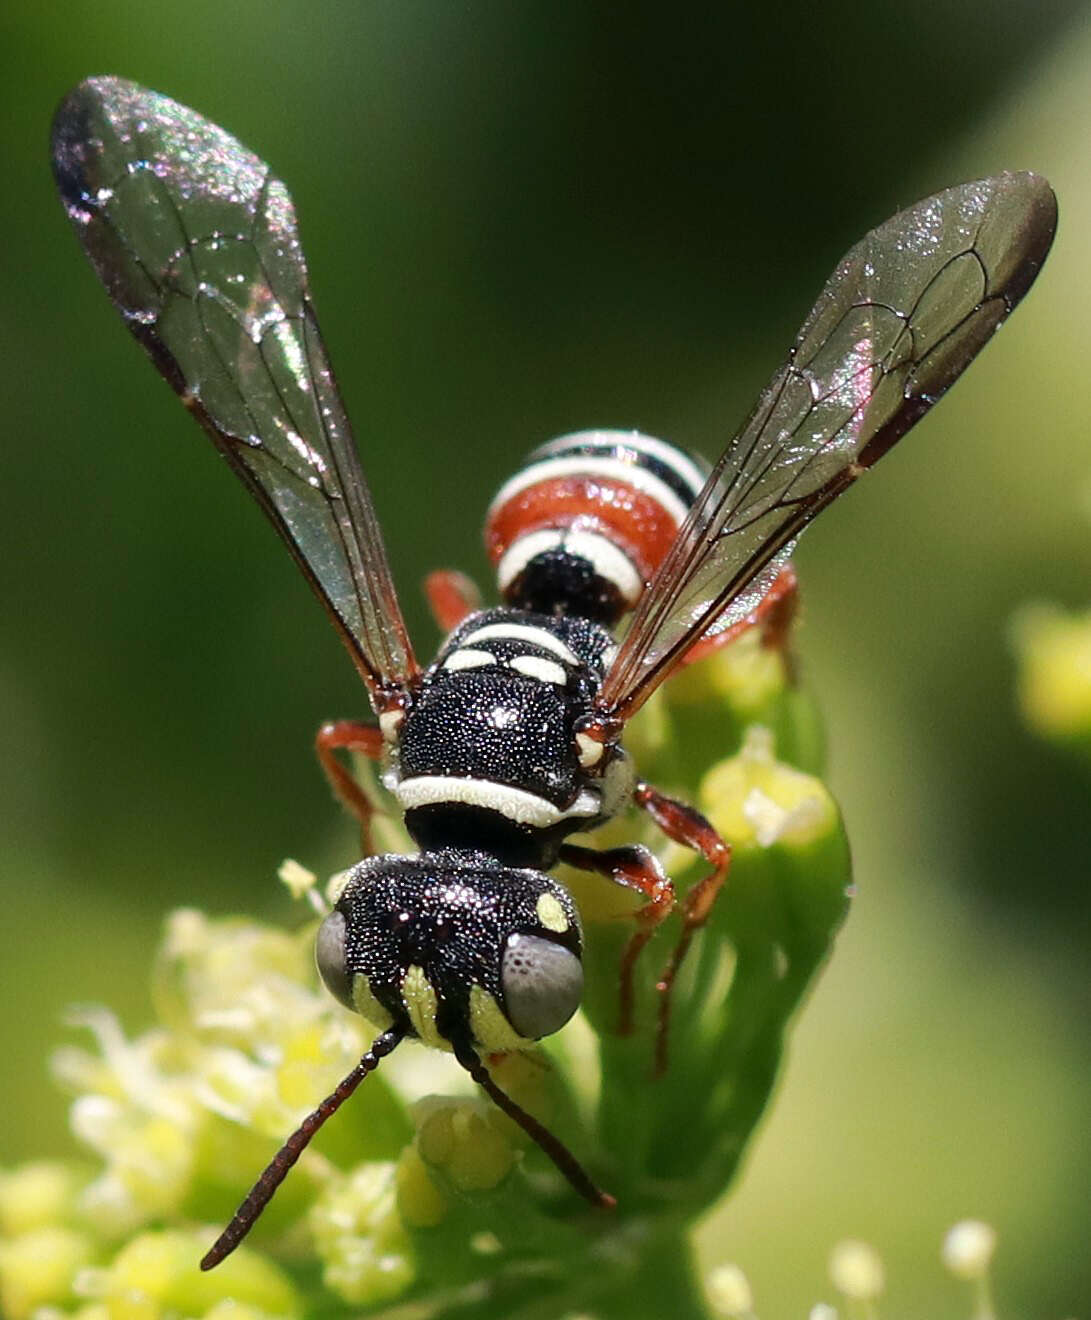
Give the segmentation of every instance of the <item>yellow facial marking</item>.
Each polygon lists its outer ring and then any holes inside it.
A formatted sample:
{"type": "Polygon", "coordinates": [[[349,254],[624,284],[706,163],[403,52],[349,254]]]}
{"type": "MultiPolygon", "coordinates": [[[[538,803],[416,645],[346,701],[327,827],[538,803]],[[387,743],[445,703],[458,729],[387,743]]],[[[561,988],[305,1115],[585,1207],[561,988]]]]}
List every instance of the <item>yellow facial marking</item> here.
{"type": "Polygon", "coordinates": [[[352,996],[355,1009],[376,1032],[382,1032],[388,1029],[393,1022],[393,1018],[372,993],[368,979],[363,973],[357,973],[353,979],[352,996]]]}
{"type": "Polygon", "coordinates": [[[413,1028],[422,1042],[435,1048],[450,1050],[451,1044],[439,1034],[436,1025],[437,997],[422,968],[413,964],[408,970],[401,985],[401,994],[413,1028]]]}
{"type": "Polygon", "coordinates": [[[559,900],[553,895],[549,893],[544,893],[537,899],[536,910],[539,921],[543,927],[557,933],[564,933],[569,928],[569,921],[559,900]]]}
{"type": "Polygon", "coordinates": [[[527,1049],[533,1042],[518,1035],[504,1016],[495,999],[479,985],[473,985],[470,994],[470,1022],[472,1035],[476,1044],[487,1053],[527,1049]]]}

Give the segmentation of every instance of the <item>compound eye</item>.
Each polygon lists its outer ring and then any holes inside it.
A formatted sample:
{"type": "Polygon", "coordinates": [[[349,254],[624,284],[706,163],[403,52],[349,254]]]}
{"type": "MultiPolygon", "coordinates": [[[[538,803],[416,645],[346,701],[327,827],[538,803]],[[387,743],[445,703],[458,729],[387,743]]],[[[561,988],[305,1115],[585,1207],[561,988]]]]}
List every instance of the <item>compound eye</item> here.
{"type": "Polygon", "coordinates": [[[347,1008],[354,1009],[352,990],[352,977],[346,968],[346,923],[344,913],[335,909],[323,920],[316,937],[315,955],[317,967],[322,980],[331,994],[347,1008]]]}
{"type": "Polygon", "coordinates": [[[583,970],[579,957],[560,944],[534,935],[515,933],[509,937],[501,964],[501,981],[508,1020],[519,1035],[529,1039],[538,1039],[559,1030],[579,1007],[583,986],[583,970]]]}

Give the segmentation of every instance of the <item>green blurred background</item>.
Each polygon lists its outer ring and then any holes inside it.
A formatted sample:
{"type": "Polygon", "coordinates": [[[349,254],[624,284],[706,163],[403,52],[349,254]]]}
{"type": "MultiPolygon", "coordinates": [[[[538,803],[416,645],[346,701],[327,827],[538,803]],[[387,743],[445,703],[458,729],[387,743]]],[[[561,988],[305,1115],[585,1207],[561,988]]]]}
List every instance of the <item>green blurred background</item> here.
{"type": "Polygon", "coordinates": [[[62,92],[87,73],[117,72],[167,92],[236,132],[289,182],[301,215],[318,304],[372,481],[411,626],[423,652],[435,641],[416,586],[429,566],[454,564],[486,577],[478,533],[484,502],[529,446],[574,427],[632,424],[715,455],[780,357],[832,263],[872,223],[938,187],[1008,167],[1043,171],[1061,196],[1061,234],[1039,286],[954,395],[808,538],[798,559],[805,585],[801,654],[829,718],[833,778],[855,847],[859,896],[833,962],[800,1025],[778,1101],[731,1201],[700,1231],[704,1261],[737,1260],[753,1280],[762,1317],[800,1316],[824,1295],[827,1250],[846,1234],[874,1241],[889,1266],[889,1317],[953,1316],[966,1310],[936,1258],[944,1228],[970,1213],[993,1221],[1002,1237],[997,1279],[1005,1317],[1084,1315],[1091,1297],[1088,944],[1089,783],[1018,725],[1006,619],[1029,596],[1086,602],[1090,561],[1087,333],[1091,281],[1091,17],[1075,0],[731,6],[449,2],[38,5],[16,0],[0,20],[0,116],[4,169],[0,328],[7,420],[0,540],[4,578],[0,646],[0,845],[5,883],[2,1162],[71,1146],[45,1063],[68,1003],[108,999],[133,1029],[146,1020],[146,965],[164,910],[180,903],[286,917],[272,872],[286,854],[322,871],[352,859],[352,828],[336,811],[308,749],[319,720],[365,710],[355,674],[285,553],[109,310],[53,196],[45,151],[49,118],[62,92]]]}

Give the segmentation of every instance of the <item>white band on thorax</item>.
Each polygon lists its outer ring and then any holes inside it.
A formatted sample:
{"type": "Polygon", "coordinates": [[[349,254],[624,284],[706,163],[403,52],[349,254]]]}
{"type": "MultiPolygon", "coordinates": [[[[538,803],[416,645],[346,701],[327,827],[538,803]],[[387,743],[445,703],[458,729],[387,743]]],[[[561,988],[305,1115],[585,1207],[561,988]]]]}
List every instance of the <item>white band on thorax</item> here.
{"type": "Polygon", "coordinates": [[[402,780],[393,787],[394,794],[403,812],[422,806],[459,804],[473,806],[496,812],[517,824],[546,828],[573,817],[592,818],[600,813],[602,806],[601,794],[585,788],[567,809],[558,808],[546,799],[529,791],[479,778],[435,775],[424,775],[402,780]]]}
{"type": "Polygon", "coordinates": [[[550,651],[572,666],[580,666],[580,659],[562,640],[546,629],[526,624],[499,622],[486,625],[459,639],[459,648],[470,646],[482,640],[491,639],[506,639],[523,641],[550,651]]]}

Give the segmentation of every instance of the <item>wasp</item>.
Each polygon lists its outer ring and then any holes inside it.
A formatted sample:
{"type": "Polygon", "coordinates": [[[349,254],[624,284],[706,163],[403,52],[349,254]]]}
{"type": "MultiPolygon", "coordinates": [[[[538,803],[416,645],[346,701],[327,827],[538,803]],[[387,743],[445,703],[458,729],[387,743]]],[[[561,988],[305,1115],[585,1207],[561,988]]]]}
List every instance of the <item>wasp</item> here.
{"type": "Polygon", "coordinates": [[[620,741],[627,722],[675,669],[753,625],[782,632],[795,595],[791,550],[809,521],[874,464],[944,394],[1029,289],[1052,244],[1057,204],[1048,183],[1032,173],[1004,173],[951,188],[906,209],[867,234],[839,263],[747,421],[711,468],[663,441],[634,432],[593,429],[539,446],[492,501],[484,530],[502,604],[482,611],[460,574],[435,574],[427,584],[434,611],[449,636],[430,666],[418,662],[402,617],[381,532],[315,314],[291,197],[266,164],[221,128],[164,96],[114,76],[86,80],[62,102],[53,124],[53,166],[62,201],[91,262],[128,327],[272,522],[337,629],[366,687],[376,722],[336,721],[319,730],[316,751],[336,791],[367,831],[373,804],[339,756],[348,750],[378,761],[418,853],[369,855],[356,865],[317,935],[317,967],[330,992],[380,1031],[357,1065],[288,1139],[201,1263],[211,1269],[238,1245],[317,1129],[407,1036],[450,1050],[486,1094],[538,1143],[577,1192],[600,1208],[615,1204],[560,1141],[497,1086],[483,1060],[557,1032],[579,1007],[583,984],[580,916],[568,891],[547,873],[562,861],[634,890],[642,899],[620,969],[620,1030],[631,1027],[633,966],[652,933],[678,905],[681,931],[661,976],[657,1063],[665,1065],[671,988],[686,951],[726,881],[730,850],[705,818],[642,780],[620,741]],[[709,869],[680,900],[654,855],[640,845],[597,850],[569,842],[636,803],[668,836],[701,854],[709,869]]]}

